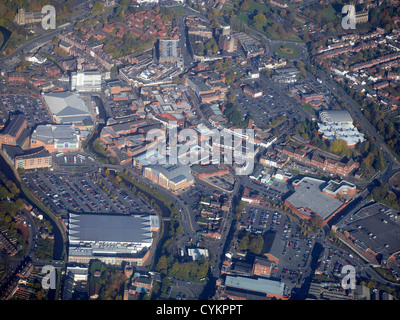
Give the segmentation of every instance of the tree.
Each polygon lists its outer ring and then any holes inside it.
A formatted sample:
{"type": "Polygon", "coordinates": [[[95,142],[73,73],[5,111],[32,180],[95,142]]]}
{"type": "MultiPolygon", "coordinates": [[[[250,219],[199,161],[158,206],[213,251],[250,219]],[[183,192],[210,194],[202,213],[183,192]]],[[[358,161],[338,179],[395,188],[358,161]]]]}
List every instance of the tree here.
{"type": "Polygon", "coordinates": [[[323,221],[321,217],[317,215],[316,215],[312,217],[311,216],[310,222],[312,227],[316,229],[319,229],[323,227],[323,221]]]}
{"type": "Polygon", "coordinates": [[[228,96],[228,102],[230,103],[234,103],[236,100],[236,95],[232,93],[229,93],[228,96]]]}
{"type": "Polygon", "coordinates": [[[380,151],[378,157],[376,157],[375,162],[374,160],[373,165],[374,169],[379,170],[384,170],[384,169],[386,166],[386,162],[383,156],[383,153],[381,152],[380,151]]]}
{"type": "Polygon", "coordinates": [[[349,152],[349,149],[346,142],[345,141],[340,139],[335,139],[337,140],[332,141],[329,148],[330,152],[343,156],[349,152]]]}
{"type": "Polygon", "coordinates": [[[104,12],[104,6],[100,1],[96,1],[92,8],[92,14],[97,14],[101,12],[104,12]]]}
{"type": "Polygon", "coordinates": [[[10,215],[6,215],[4,219],[4,221],[7,225],[8,224],[12,221],[12,217],[10,215]]]}
{"type": "Polygon", "coordinates": [[[258,12],[258,13],[254,18],[253,20],[255,24],[256,28],[260,29],[267,25],[267,20],[265,16],[262,12],[258,12]]]}
{"type": "Polygon", "coordinates": [[[259,236],[252,237],[248,246],[248,250],[253,253],[256,254],[260,254],[262,250],[264,242],[264,240],[262,236],[258,235],[259,236]]]}
{"type": "Polygon", "coordinates": [[[248,236],[247,235],[245,236],[240,240],[239,245],[239,250],[243,250],[244,251],[248,249],[248,247],[250,240],[248,236]]]}
{"type": "Polygon", "coordinates": [[[200,55],[204,55],[204,52],[205,48],[203,44],[204,43],[198,43],[197,48],[198,54],[200,55]]]}
{"type": "Polygon", "coordinates": [[[369,170],[367,169],[371,168],[374,158],[374,154],[373,153],[369,153],[362,161],[361,164],[361,168],[364,170],[369,170]]]}
{"type": "Polygon", "coordinates": [[[241,5],[240,8],[245,11],[247,11],[249,8],[250,2],[248,0],[244,0],[241,5]]]}
{"type": "Polygon", "coordinates": [[[167,273],[167,257],[164,255],[162,255],[159,259],[156,268],[156,270],[161,273],[167,273]]]}

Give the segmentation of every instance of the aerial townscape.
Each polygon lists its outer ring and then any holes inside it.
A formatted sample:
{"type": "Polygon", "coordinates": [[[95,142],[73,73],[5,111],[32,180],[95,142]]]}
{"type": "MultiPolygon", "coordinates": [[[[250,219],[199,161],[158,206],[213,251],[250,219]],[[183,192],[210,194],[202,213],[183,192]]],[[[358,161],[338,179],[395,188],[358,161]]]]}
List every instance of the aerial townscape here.
{"type": "MultiPolygon", "coordinates": [[[[348,2],[338,0],[3,0],[0,4],[0,300],[156,300],[167,304],[156,314],[171,314],[189,309],[167,309],[168,302],[179,300],[236,301],[259,300],[400,300],[400,6],[397,0],[363,0],[348,2]]],[[[196,312],[206,314],[204,306],[196,312]]]]}

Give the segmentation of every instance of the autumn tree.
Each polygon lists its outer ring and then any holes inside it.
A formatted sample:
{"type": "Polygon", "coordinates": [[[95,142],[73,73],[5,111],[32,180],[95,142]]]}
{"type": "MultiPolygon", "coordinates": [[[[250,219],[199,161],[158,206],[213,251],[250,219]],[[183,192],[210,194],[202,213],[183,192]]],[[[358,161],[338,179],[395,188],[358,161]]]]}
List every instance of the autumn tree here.
{"type": "Polygon", "coordinates": [[[96,1],[92,8],[92,14],[97,14],[103,12],[104,12],[104,6],[100,1],[96,1]]]}
{"type": "Polygon", "coordinates": [[[251,1],[245,0],[244,0],[241,5],[240,8],[245,11],[249,10],[250,2],[251,1]]]}
{"type": "Polygon", "coordinates": [[[341,139],[337,139],[333,141],[332,141],[329,148],[329,151],[338,155],[343,156],[349,153],[349,149],[347,145],[346,141],[345,141],[341,139]]]}
{"type": "Polygon", "coordinates": [[[267,25],[267,20],[265,16],[262,12],[258,12],[256,16],[255,16],[253,20],[256,28],[261,29],[265,26],[267,25]]]}

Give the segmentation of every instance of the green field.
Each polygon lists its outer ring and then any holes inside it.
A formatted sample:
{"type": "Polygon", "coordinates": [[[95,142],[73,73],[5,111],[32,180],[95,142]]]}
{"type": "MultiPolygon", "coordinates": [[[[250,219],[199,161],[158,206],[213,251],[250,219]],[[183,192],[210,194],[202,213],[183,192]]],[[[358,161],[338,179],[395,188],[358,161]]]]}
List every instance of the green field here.
{"type": "Polygon", "coordinates": [[[283,57],[289,58],[296,57],[299,55],[299,48],[295,47],[297,46],[287,45],[282,45],[280,46],[278,45],[274,47],[274,49],[275,53],[280,56],[283,57]]]}
{"type": "Polygon", "coordinates": [[[315,115],[315,111],[311,106],[311,105],[307,103],[308,104],[303,104],[302,107],[303,109],[312,115],[315,115]]]}

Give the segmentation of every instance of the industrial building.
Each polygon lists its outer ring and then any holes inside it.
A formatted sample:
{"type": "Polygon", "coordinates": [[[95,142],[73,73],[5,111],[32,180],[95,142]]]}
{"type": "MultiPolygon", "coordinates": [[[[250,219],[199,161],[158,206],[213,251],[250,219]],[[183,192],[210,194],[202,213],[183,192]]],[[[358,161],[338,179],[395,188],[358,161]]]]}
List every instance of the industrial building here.
{"type": "Polygon", "coordinates": [[[149,215],[134,215],[110,214],[80,214],[70,213],[69,217],[68,226],[69,239],[68,262],[83,263],[88,263],[93,259],[98,259],[107,264],[120,265],[123,261],[132,263],[138,265],[143,265],[148,257],[153,240],[152,231],[153,227],[152,225],[158,219],[154,219],[149,215]]]}
{"type": "Polygon", "coordinates": [[[31,136],[30,143],[31,148],[42,146],[50,153],[57,152],[62,152],[75,151],[79,150],[79,145],[80,139],[79,130],[75,129],[75,125],[54,125],[49,124],[45,125],[39,125],[33,132],[31,136]]]}
{"type": "Polygon", "coordinates": [[[339,239],[354,250],[359,255],[373,265],[378,266],[389,267],[399,262],[395,259],[400,252],[400,227],[398,223],[398,212],[381,203],[377,202],[378,203],[368,204],[355,213],[349,214],[341,219],[332,229],[336,231],[339,239]]]}
{"type": "Polygon", "coordinates": [[[273,298],[284,300],[286,300],[289,298],[287,290],[287,286],[282,282],[261,277],[257,278],[244,277],[240,276],[227,275],[225,280],[225,284],[224,295],[231,299],[236,300],[244,300],[249,299],[253,300],[257,295],[259,299],[265,299],[265,300],[273,298]]]}
{"type": "Polygon", "coordinates": [[[355,190],[355,186],[349,183],[338,184],[338,183],[333,184],[319,179],[309,177],[305,177],[300,180],[293,181],[292,185],[295,191],[294,193],[285,200],[285,205],[292,209],[297,215],[304,219],[309,219],[317,214],[326,224],[332,217],[346,206],[346,202],[339,200],[336,196],[339,194],[354,194],[355,190]]]}
{"type": "Polygon", "coordinates": [[[54,122],[61,124],[74,124],[75,126],[79,126],[87,128],[93,126],[93,121],[90,113],[87,106],[83,100],[78,94],[71,92],[58,92],[54,93],[44,93],[43,98],[48,108],[53,116],[54,122]]]}
{"type": "Polygon", "coordinates": [[[353,120],[348,112],[344,110],[326,110],[319,113],[320,122],[318,124],[318,133],[322,135],[322,139],[332,141],[339,139],[344,140],[349,148],[354,148],[357,143],[364,141],[364,135],[358,131],[358,130],[353,124],[353,120]]]}

